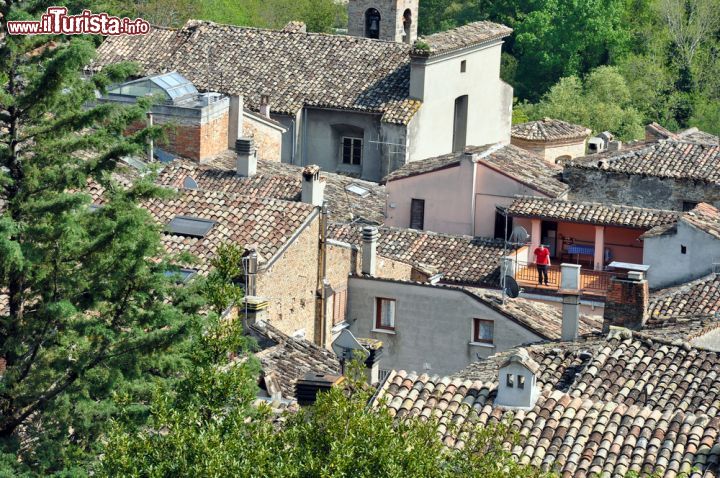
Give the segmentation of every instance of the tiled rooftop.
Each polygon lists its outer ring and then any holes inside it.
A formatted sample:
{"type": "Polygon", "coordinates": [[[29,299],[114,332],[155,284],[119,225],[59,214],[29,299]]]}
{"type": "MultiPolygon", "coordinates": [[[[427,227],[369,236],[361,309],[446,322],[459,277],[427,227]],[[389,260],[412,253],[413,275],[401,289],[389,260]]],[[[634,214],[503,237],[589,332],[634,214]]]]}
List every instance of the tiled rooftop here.
{"type": "Polygon", "coordinates": [[[385,178],[385,182],[393,181],[448,168],[459,166],[464,154],[472,154],[474,162],[482,164],[532,188],[550,197],[557,197],[567,192],[569,186],[560,181],[561,170],[550,165],[533,153],[512,145],[485,145],[483,146],[468,146],[464,153],[452,153],[436,157],[410,162],[390,174],[385,178]]]}
{"type": "Polygon", "coordinates": [[[193,254],[200,262],[192,266],[206,273],[210,266],[209,262],[220,244],[227,242],[232,242],[246,248],[250,247],[255,248],[263,261],[267,262],[281,249],[310,217],[316,209],[308,204],[271,199],[249,198],[225,193],[196,190],[180,190],[177,196],[166,199],[154,199],[146,201],[143,205],[161,225],[167,224],[176,216],[191,216],[216,222],[205,237],[200,238],[168,233],[163,233],[162,242],[169,254],[187,253],[193,254]]]}
{"type": "Polygon", "coordinates": [[[97,58],[91,67],[97,69],[104,65],[127,61],[138,62],[143,76],[176,70],[190,80],[199,90],[243,95],[246,107],[255,111],[259,109],[261,94],[269,94],[272,110],[278,113],[295,115],[303,106],[325,107],[379,113],[385,122],[407,124],[422,104],[409,97],[409,45],[347,36],[276,30],[267,30],[218,24],[190,19],[180,30],[154,29],[148,35],[108,37],[98,49],[97,58]]]}
{"type": "Polygon", "coordinates": [[[412,52],[414,56],[424,56],[426,57],[435,56],[507,37],[512,33],[512,29],[507,26],[487,21],[479,21],[449,30],[433,34],[426,37],[420,37],[412,52]],[[418,47],[418,43],[425,43],[429,49],[422,49],[418,47]]]}
{"type": "Polygon", "coordinates": [[[461,431],[472,433],[472,424],[485,424],[508,418],[520,435],[520,443],[511,450],[519,461],[557,472],[563,477],[624,476],[630,470],[646,475],[656,470],[661,476],[674,477],[697,466],[698,471],[688,476],[720,477],[720,416],[720,359],[717,353],[693,348],[686,342],[666,342],[658,335],[652,337],[627,331],[614,331],[609,338],[595,337],[573,343],[553,343],[527,347],[529,354],[539,365],[542,392],[535,406],[529,411],[504,409],[494,405],[497,383],[497,368],[514,349],[472,366],[453,377],[434,377],[401,371],[391,373],[374,402],[375,406],[385,405],[396,417],[438,418],[440,422],[439,431],[448,446],[460,446],[463,442],[461,431]]]}
{"type": "MultiPolygon", "coordinates": [[[[443,276],[442,282],[479,286],[497,286],[499,279],[499,266],[503,251],[503,242],[494,240],[452,235],[409,229],[386,227],[380,227],[377,252],[380,256],[413,265],[424,264],[436,267],[443,276]]],[[[362,225],[346,224],[328,224],[328,238],[360,246],[362,242],[361,235],[362,225]]]]}
{"type": "Polygon", "coordinates": [[[678,214],[672,211],[643,208],[620,205],[612,205],[600,203],[571,201],[533,197],[517,197],[508,209],[510,216],[538,218],[570,222],[641,229],[647,229],[666,224],[671,224],[677,221],[678,214]]]}
{"type": "Polygon", "coordinates": [[[573,124],[560,120],[548,118],[543,118],[545,119],[513,125],[511,129],[511,137],[531,141],[552,141],[572,139],[585,139],[591,134],[591,130],[583,126],[573,124]]]}
{"type": "MultiPolygon", "coordinates": [[[[491,308],[505,315],[510,315],[513,319],[547,339],[552,340],[557,340],[561,339],[562,317],[562,312],[560,308],[537,301],[520,298],[508,299],[502,304],[500,293],[486,289],[464,288],[470,292],[491,308]]],[[[603,323],[602,318],[580,315],[579,334],[583,335],[601,332],[603,323]]]]}
{"type": "Polygon", "coordinates": [[[712,184],[720,184],[720,146],[716,141],[714,144],[701,139],[693,141],[690,136],[680,139],[670,139],[653,142],[643,142],[615,152],[607,152],[575,159],[570,162],[567,166],[583,169],[592,169],[610,172],[674,179],[685,179],[699,181],[712,184]]]}
{"type": "Polygon", "coordinates": [[[266,387],[280,389],[283,399],[295,399],[295,385],[298,380],[304,378],[307,373],[340,375],[341,371],[340,362],[335,354],[304,339],[299,339],[288,336],[269,324],[261,326],[252,326],[251,335],[256,338],[261,350],[255,354],[262,366],[262,375],[266,387]]]}
{"type": "Polygon", "coordinates": [[[703,317],[712,316],[720,312],[720,275],[713,273],[705,277],[688,283],[658,291],[652,294],[649,306],[649,322],[667,322],[676,319],[685,319],[695,317],[703,317]]]}
{"type": "MultiPolygon", "coordinates": [[[[213,159],[210,163],[202,165],[186,160],[175,160],[160,173],[158,180],[162,185],[178,188],[183,187],[183,182],[188,176],[193,178],[201,189],[226,192],[251,197],[263,197],[281,199],[291,201],[299,201],[301,197],[301,177],[302,167],[279,162],[258,160],[257,174],[250,178],[236,176],[235,171],[236,156],[234,152],[228,151],[213,159]]],[[[332,221],[341,222],[359,221],[365,223],[382,224],[386,218],[384,214],[386,195],[385,188],[376,183],[355,179],[339,174],[322,172],[326,182],[325,198],[329,216],[332,221]],[[347,187],[354,184],[364,189],[369,193],[363,196],[347,191],[347,187]]]]}
{"type": "Polygon", "coordinates": [[[719,239],[720,239],[720,211],[712,205],[705,203],[699,203],[694,209],[683,214],[681,220],[719,239]]]}

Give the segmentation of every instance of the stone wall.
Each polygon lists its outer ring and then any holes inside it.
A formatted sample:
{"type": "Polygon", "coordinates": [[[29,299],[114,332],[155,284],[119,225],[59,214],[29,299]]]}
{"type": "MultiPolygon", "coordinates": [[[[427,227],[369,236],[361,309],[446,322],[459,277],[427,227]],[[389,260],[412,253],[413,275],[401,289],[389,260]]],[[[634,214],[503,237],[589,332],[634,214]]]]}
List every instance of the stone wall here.
{"type": "Polygon", "coordinates": [[[251,116],[245,114],[243,125],[243,135],[253,137],[255,146],[257,150],[258,159],[269,161],[281,162],[282,148],[283,135],[282,131],[271,127],[255,119],[251,116]]]}
{"type": "Polygon", "coordinates": [[[417,37],[419,0],[348,0],[348,33],[353,36],[365,37],[365,14],[368,9],[373,8],[377,9],[381,16],[380,25],[380,40],[399,42],[413,43],[417,37]],[[411,12],[410,38],[405,38],[403,15],[408,8],[411,12]]]}
{"type": "Polygon", "coordinates": [[[605,202],[651,208],[676,210],[681,211],[683,207],[683,202],[706,202],[720,208],[720,188],[709,184],[687,180],[677,180],[584,169],[568,166],[564,167],[563,178],[571,187],[569,198],[573,200],[605,202]]]}
{"type": "Polygon", "coordinates": [[[648,317],[649,295],[649,289],[647,280],[637,281],[613,278],[606,299],[604,311],[604,320],[603,329],[606,333],[611,326],[623,327],[637,330],[643,327],[648,317]]]}
{"type": "Polygon", "coordinates": [[[312,341],[315,336],[315,324],[319,247],[319,214],[312,221],[273,265],[267,271],[260,273],[257,282],[257,295],[267,299],[270,304],[268,310],[269,322],[283,332],[290,335],[304,330],[304,337],[312,341]]]}
{"type": "Polygon", "coordinates": [[[511,143],[528,151],[534,152],[543,157],[546,162],[553,165],[557,164],[557,159],[564,156],[568,156],[574,158],[584,156],[586,152],[586,139],[567,141],[544,142],[538,141],[531,141],[515,138],[511,138],[511,143]]]}

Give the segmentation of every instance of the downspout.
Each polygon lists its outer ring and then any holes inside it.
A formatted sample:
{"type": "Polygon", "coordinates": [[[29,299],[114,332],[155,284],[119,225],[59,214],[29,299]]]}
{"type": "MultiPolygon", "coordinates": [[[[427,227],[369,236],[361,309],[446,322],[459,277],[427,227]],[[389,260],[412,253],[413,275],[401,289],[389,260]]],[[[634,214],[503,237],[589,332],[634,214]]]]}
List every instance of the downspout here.
{"type": "Polygon", "coordinates": [[[303,106],[302,117],[302,139],[301,144],[302,148],[301,161],[301,166],[306,166],[307,142],[307,109],[303,106]]]}
{"type": "Polygon", "coordinates": [[[475,221],[476,219],[476,181],[477,169],[475,161],[471,157],[472,171],[472,176],[471,174],[472,181],[472,185],[471,189],[472,193],[471,200],[471,212],[472,236],[475,237],[476,227],[475,221]]]}
{"type": "Polygon", "coordinates": [[[319,346],[325,347],[327,339],[327,319],[326,315],[328,281],[327,280],[327,263],[326,259],[327,251],[327,209],[324,204],[320,209],[319,238],[318,275],[318,300],[319,304],[318,319],[316,326],[316,341],[319,346]]]}
{"type": "Polygon", "coordinates": [[[294,165],[295,164],[296,154],[296,121],[294,117],[291,121],[291,153],[290,164],[294,165]]]}

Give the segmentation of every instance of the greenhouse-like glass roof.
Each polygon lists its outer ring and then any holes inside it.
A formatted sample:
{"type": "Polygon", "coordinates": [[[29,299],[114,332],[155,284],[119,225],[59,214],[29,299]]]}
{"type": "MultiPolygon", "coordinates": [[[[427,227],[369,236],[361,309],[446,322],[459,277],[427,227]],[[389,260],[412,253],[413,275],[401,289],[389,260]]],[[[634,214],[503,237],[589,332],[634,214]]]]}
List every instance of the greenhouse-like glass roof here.
{"type": "Polygon", "coordinates": [[[172,72],[165,74],[143,78],[125,83],[117,86],[109,91],[112,94],[118,94],[136,97],[151,96],[160,96],[167,101],[174,102],[189,95],[197,95],[198,91],[192,83],[177,72],[172,72]]]}

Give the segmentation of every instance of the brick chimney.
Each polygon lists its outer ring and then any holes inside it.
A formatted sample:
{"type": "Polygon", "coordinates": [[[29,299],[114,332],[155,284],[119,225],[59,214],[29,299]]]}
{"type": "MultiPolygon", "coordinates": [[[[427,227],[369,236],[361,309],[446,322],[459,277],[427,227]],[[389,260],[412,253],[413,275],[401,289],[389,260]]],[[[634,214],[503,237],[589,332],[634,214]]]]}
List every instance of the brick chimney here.
{"type": "Polygon", "coordinates": [[[302,171],[302,184],[301,201],[316,206],[322,206],[324,199],[325,179],[320,177],[320,168],[316,165],[308,165],[302,171]]]}
{"type": "Polygon", "coordinates": [[[261,99],[259,111],[261,115],[269,119],[271,117],[270,110],[270,100],[269,95],[261,95],[261,99]]]}
{"type": "Polygon", "coordinates": [[[561,266],[561,283],[559,292],[562,297],[562,315],[561,338],[564,341],[574,341],[577,339],[579,330],[580,300],[580,280],[581,266],[574,264],[563,264],[561,266]]]}
{"type": "Polygon", "coordinates": [[[612,277],[610,287],[606,300],[604,315],[603,331],[608,332],[611,326],[622,327],[635,330],[642,329],[648,317],[649,293],[648,283],[642,272],[630,271],[627,278],[612,277]]]}
{"type": "Polygon", "coordinates": [[[376,250],[377,246],[377,240],[379,237],[379,233],[377,227],[371,226],[365,226],[362,231],[362,259],[361,270],[363,275],[375,276],[376,272],[377,258],[376,250]]]}
{"type": "Polygon", "coordinates": [[[237,154],[236,167],[237,175],[243,177],[251,177],[255,175],[257,171],[257,156],[253,138],[247,137],[239,138],[235,143],[235,149],[237,154]]]}

